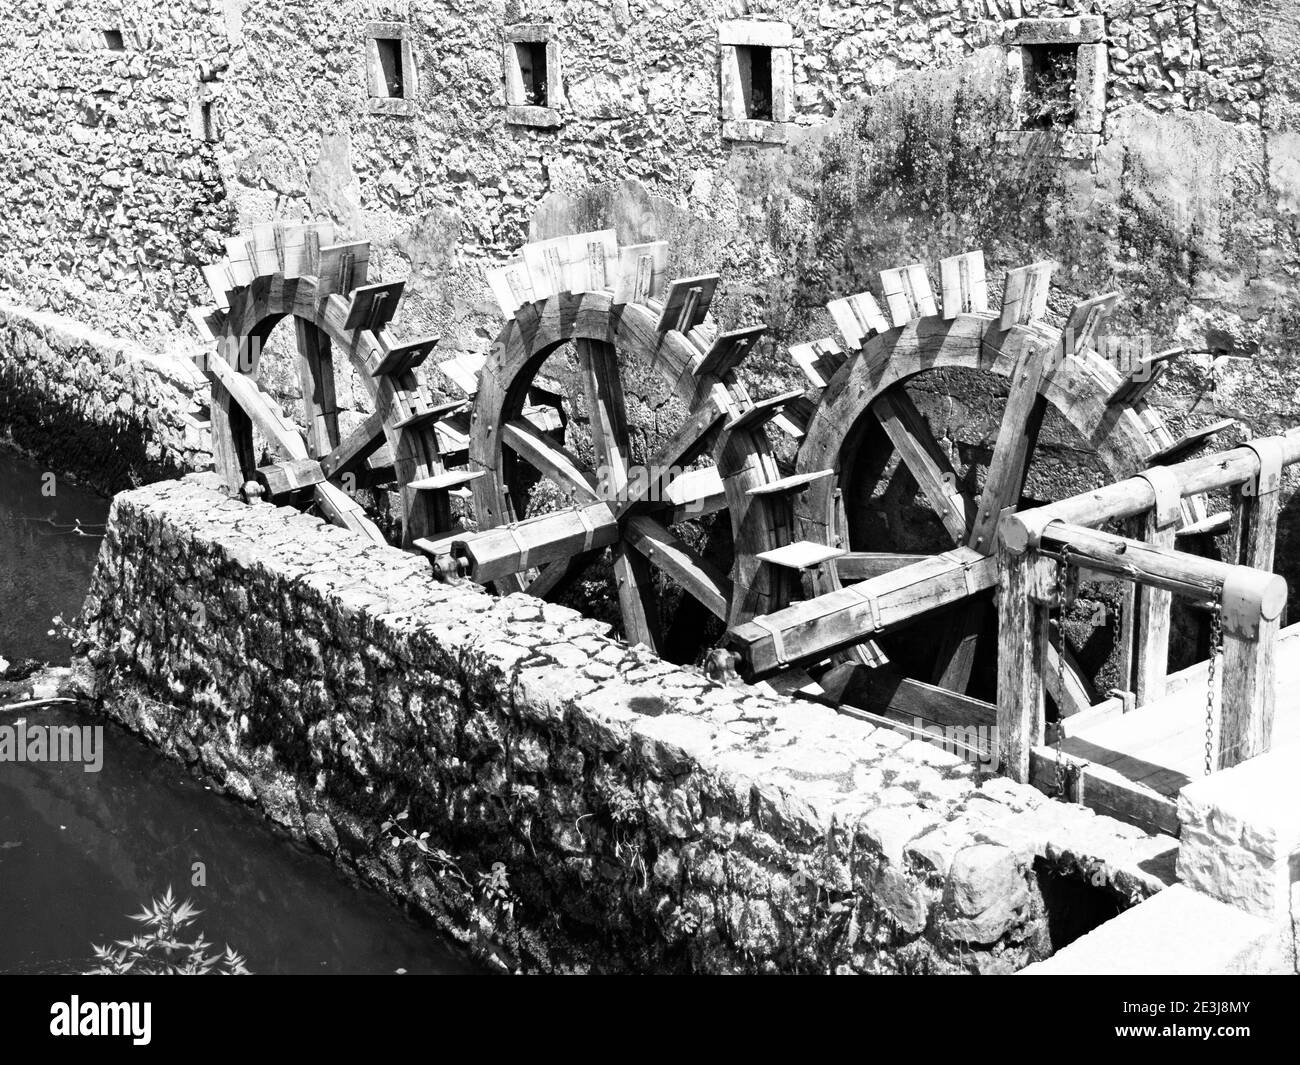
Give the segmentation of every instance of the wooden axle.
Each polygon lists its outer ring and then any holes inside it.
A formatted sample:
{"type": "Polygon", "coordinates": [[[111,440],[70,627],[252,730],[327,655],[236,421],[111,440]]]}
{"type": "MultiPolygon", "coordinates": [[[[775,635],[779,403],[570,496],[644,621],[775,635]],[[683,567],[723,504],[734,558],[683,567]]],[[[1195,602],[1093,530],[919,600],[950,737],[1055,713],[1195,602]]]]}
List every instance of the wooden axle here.
{"type": "Polygon", "coordinates": [[[739,653],[746,677],[761,677],[789,663],[820,658],[905,623],[929,611],[963,600],[998,583],[997,559],[967,548],[960,548],[797,603],[734,628],[728,634],[726,644],[739,653]]]}
{"type": "Polygon", "coordinates": [[[551,562],[570,558],[588,551],[609,546],[619,540],[619,524],[605,503],[596,503],[490,529],[453,540],[449,553],[459,571],[479,583],[485,583],[551,562]]]}

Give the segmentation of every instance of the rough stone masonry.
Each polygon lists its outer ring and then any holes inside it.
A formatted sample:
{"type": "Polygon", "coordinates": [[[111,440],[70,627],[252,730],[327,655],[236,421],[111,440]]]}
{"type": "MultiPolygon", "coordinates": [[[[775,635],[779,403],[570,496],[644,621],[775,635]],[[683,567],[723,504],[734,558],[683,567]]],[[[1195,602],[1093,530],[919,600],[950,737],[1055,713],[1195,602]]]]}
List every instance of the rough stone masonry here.
{"type": "Polygon", "coordinates": [[[755,687],[724,686],[609,638],[603,626],[567,609],[518,595],[495,599],[473,585],[439,585],[418,557],[374,545],[292,510],[240,504],[216,492],[206,474],[118,495],[85,608],[89,657],[103,711],[392,895],[406,901],[503,968],[523,970],[1009,972],[1042,958],[1101,918],[1078,917],[1080,891],[1113,913],[1170,883],[1177,844],[994,777],[936,746],[755,687]]]}

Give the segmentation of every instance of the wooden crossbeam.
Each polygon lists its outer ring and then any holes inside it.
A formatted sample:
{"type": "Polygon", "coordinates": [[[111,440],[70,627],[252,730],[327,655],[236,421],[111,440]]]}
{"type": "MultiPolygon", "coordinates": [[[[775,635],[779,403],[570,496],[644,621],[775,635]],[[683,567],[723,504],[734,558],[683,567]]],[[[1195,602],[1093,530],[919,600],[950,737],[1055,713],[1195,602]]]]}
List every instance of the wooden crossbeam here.
{"type": "Polygon", "coordinates": [[[627,538],[632,547],[648,561],[687,591],[719,619],[726,620],[731,592],[731,582],[714,566],[691,549],[674,533],[647,515],[635,515],[627,521],[627,538]]]}
{"type": "Polygon", "coordinates": [[[273,501],[288,494],[308,488],[327,480],[319,462],[309,458],[283,461],[260,467],[255,471],[255,478],[265,489],[269,500],[273,501]]]}
{"type": "Polygon", "coordinates": [[[713,341],[696,371],[698,376],[708,376],[720,378],[738,367],[747,355],[750,354],[758,340],[766,331],[766,325],[757,325],[721,333],[713,341]]]}

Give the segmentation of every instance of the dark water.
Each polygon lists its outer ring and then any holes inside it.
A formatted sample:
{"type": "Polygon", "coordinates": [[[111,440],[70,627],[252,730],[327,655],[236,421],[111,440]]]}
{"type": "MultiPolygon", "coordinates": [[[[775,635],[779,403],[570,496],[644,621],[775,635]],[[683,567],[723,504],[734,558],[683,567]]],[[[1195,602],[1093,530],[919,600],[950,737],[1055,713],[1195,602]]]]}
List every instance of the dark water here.
{"type": "Polygon", "coordinates": [[[53,617],[59,615],[71,622],[78,614],[86,591],[109,508],[108,500],[59,478],[48,477],[42,469],[0,447],[0,655],[13,663],[23,659],[66,663],[71,649],[63,637],[48,635],[53,617]]]}
{"type": "MultiPolygon", "coordinates": [[[[131,937],[140,927],[126,917],[169,888],[204,911],[194,927],[219,948],[227,943],[242,954],[253,973],[462,973],[482,971],[433,930],[413,920],[377,892],[352,884],[322,855],[294,843],[251,810],[208,790],[186,771],[116,726],[105,725],[102,770],[87,774],[80,763],[0,763],[0,973],[79,972],[92,965],[91,945],[131,937]],[[203,863],[206,887],[192,884],[195,862],[203,863]]],[[[54,498],[41,496],[41,471],[0,449],[0,657],[67,660],[66,644],[46,635],[51,615],[75,616],[88,583],[99,541],[88,536],[67,536],[43,521],[49,517],[63,525],[104,521],[107,502],[59,483],[54,498]]],[[[0,711],[0,726],[103,723],[69,706],[30,711],[0,711]]]]}

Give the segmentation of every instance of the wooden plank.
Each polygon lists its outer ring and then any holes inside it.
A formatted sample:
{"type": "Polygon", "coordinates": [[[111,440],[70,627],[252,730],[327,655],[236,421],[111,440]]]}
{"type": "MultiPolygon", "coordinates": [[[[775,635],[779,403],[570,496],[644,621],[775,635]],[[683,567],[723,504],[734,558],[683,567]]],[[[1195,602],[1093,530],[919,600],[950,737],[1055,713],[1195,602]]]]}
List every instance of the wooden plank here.
{"type": "Polygon", "coordinates": [[[1056,704],[1061,719],[1067,719],[1089,711],[1092,705],[1092,694],[1067,646],[1063,690],[1060,683],[1061,677],[1059,662],[1060,653],[1056,640],[1050,640],[1044,652],[1045,672],[1044,680],[1046,691],[1056,704]]]}
{"type": "Polygon", "coordinates": [[[719,275],[704,275],[700,276],[675,280],[668,285],[662,309],[656,329],[660,333],[674,329],[686,334],[703,322],[707,314],[720,279],[719,275]]]}
{"type": "Polygon", "coordinates": [[[1005,283],[1000,322],[1000,328],[1005,331],[1018,324],[1028,324],[1044,317],[1050,286],[1050,279],[1056,265],[1054,261],[1041,261],[1030,265],[1017,268],[1008,272],[1005,283]]]}
{"type": "Polygon", "coordinates": [[[460,400],[443,403],[421,409],[414,410],[409,414],[394,421],[391,427],[394,431],[409,430],[417,430],[425,427],[432,423],[466,407],[467,401],[460,400]]]}
{"type": "Polygon", "coordinates": [[[404,280],[380,284],[364,285],[354,290],[348,312],[342,328],[346,331],[365,329],[377,332],[395,316],[405,285],[404,280]]]}
{"type": "Polygon", "coordinates": [[[978,250],[945,258],[940,262],[943,317],[947,320],[951,320],[964,313],[984,314],[989,310],[988,291],[983,252],[978,250]]]}
{"type": "MultiPolygon", "coordinates": [[[[1075,794],[1079,802],[1096,812],[1136,826],[1150,833],[1159,833],[1176,837],[1179,830],[1176,800],[1143,785],[1133,783],[1114,770],[1072,756],[1070,761],[1079,766],[1079,784],[1075,794]]],[[[1045,793],[1052,794],[1055,788],[1056,767],[1054,747],[1038,746],[1031,753],[1031,783],[1045,793]]]]}
{"type": "Polygon", "coordinates": [[[682,587],[718,618],[726,621],[731,593],[730,581],[715,567],[693,551],[675,534],[648,516],[636,515],[628,519],[626,531],[627,542],[646,559],[682,587]]]}
{"type": "Polygon", "coordinates": [[[925,263],[918,263],[879,272],[882,286],[894,326],[902,326],[917,318],[938,314],[925,263]]]}
{"type": "Polygon", "coordinates": [[[803,372],[813,388],[824,388],[847,358],[840,346],[831,337],[791,346],[790,357],[803,372]]]}
{"type": "Polygon", "coordinates": [[[1121,383],[1108,397],[1106,401],[1107,406],[1133,406],[1145,398],[1146,394],[1156,385],[1165,371],[1168,362],[1179,355],[1183,354],[1185,349],[1177,346],[1137,361],[1125,375],[1121,383]]]}
{"type": "Polygon", "coordinates": [[[808,541],[798,541],[779,548],[758,553],[756,557],[768,563],[799,571],[818,567],[845,554],[843,549],[833,547],[808,541]]]}
{"type": "Polygon", "coordinates": [[[565,492],[578,500],[593,503],[601,500],[596,477],[572,453],[538,430],[528,420],[520,418],[507,424],[502,429],[503,442],[565,492]]]}
{"type": "Polygon", "coordinates": [[[865,580],[900,568],[928,558],[928,555],[887,552],[871,552],[847,551],[836,558],[834,565],[840,580],[847,582],[865,580]]]}
{"type": "Polygon", "coordinates": [[[1206,445],[1211,438],[1224,430],[1239,424],[1236,419],[1226,418],[1214,422],[1200,428],[1188,431],[1168,445],[1154,452],[1147,460],[1147,466],[1167,466],[1181,461],[1206,445]]]}
{"type": "Polygon", "coordinates": [[[1176,538],[1180,539],[1201,536],[1216,536],[1229,532],[1232,526],[1233,516],[1230,511],[1222,511],[1208,516],[1200,521],[1179,527],[1175,531],[1176,538]]]}
{"type": "Polygon", "coordinates": [[[319,248],[316,266],[318,281],[317,293],[322,296],[337,293],[347,293],[367,282],[370,246],[368,240],[341,244],[327,244],[319,248]]]}
{"type": "Polygon", "coordinates": [[[855,663],[842,663],[817,676],[817,682],[823,689],[828,699],[836,703],[844,703],[874,712],[886,711],[921,719],[925,722],[948,726],[993,726],[997,719],[997,710],[994,704],[939,688],[918,680],[855,663]]]}
{"type": "Polygon", "coordinates": [[[486,361],[486,356],[473,353],[465,353],[454,358],[438,363],[438,369],[469,397],[473,397],[478,391],[478,375],[486,361]]]}
{"type": "Polygon", "coordinates": [[[888,332],[892,327],[872,295],[867,291],[827,302],[827,308],[848,349],[858,350],[870,336],[888,332]]]}
{"type": "Polygon", "coordinates": [[[505,318],[509,320],[514,318],[519,308],[535,301],[535,296],[527,265],[522,257],[516,257],[498,268],[484,268],[484,277],[505,318]]]}
{"type": "Polygon", "coordinates": [[[835,471],[828,469],[789,476],[759,485],[749,490],[747,494],[752,497],[775,495],[802,490],[815,481],[832,476],[835,471]]]}
{"type": "Polygon", "coordinates": [[[424,363],[441,339],[436,336],[425,336],[414,340],[389,347],[383,352],[382,356],[369,370],[371,376],[399,376],[413,370],[424,363]]]}
{"type": "Polygon", "coordinates": [[[1019,782],[1029,781],[1030,751],[1042,741],[1044,734],[1044,694],[1043,675],[1048,634],[1048,611],[1031,597],[1032,561],[1028,556],[1002,552],[1002,588],[998,601],[999,623],[998,636],[999,644],[997,694],[999,746],[999,763],[1004,773],[1019,782]]]}
{"type": "Polygon", "coordinates": [[[719,334],[710,345],[701,363],[696,369],[697,376],[721,378],[737,368],[743,361],[766,331],[766,325],[756,325],[733,330],[719,334]]]}
{"type": "Polygon", "coordinates": [[[1108,317],[1121,298],[1119,292],[1112,292],[1074,304],[1062,334],[1066,352],[1082,353],[1096,348],[1108,317]]]}
{"type": "Polygon", "coordinates": [[[408,487],[417,491],[446,491],[453,488],[460,487],[476,479],[485,475],[486,471],[461,469],[442,472],[429,477],[417,479],[410,482],[408,487]]]}
{"type": "Polygon", "coordinates": [[[316,484],[313,489],[315,500],[322,513],[331,523],[350,530],[381,546],[387,546],[387,541],[377,526],[369,519],[361,505],[340,488],[326,481],[316,484]]]}
{"type": "Polygon", "coordinates": [[[966,539],[974,505],[957,486],[957,476],[947,457],[935,439],[928,424],[904,389],[898,385],[881,394],[872,405],[872,410],[926,499],[951,536],[960,544],[966,539]]]}
{"type": "Polygon", "coordinates": [[[730,419],[725,426],[726,431],[731,432],[756,430],[776,416],[787,404],[802,398],[803,393],[800,389],[768,397],[756,402],[730,419]]]}
{"type": "Polygon", "coordinates": [[[661,298],[667,283],[667,272],[669,245],[663,241],[619,247],[618,277],[614,288],[613,305],[634,304],[645,304],[648,300],[661,298]]]}

